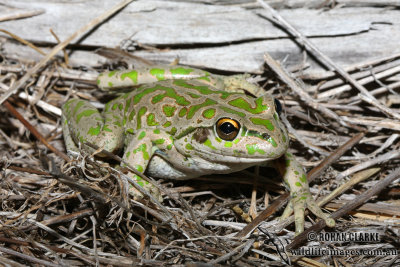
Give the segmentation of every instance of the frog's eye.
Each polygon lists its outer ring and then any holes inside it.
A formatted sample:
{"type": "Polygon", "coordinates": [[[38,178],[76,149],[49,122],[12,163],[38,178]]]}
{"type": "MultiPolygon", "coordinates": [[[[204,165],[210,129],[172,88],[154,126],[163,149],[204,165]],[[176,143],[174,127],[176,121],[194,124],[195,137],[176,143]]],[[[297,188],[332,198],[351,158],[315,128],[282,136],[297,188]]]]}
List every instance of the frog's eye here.
{"type": "Polygon", "coordinates": [[[274,101],[275,105],[275,109],[278,114],[280,114],[282,110],[282,106],[280,102],[280,101],[275,98],[274,101]]]}
{"type": "Polygon", "coordinates": [[[236,121],[232,119],[228,118],[222,118],[217,121],[216,126],[216,131],[219,137],[224,140],[228,141],[232,141],[238,134],[240,129],[240,124],[236,121]]]}

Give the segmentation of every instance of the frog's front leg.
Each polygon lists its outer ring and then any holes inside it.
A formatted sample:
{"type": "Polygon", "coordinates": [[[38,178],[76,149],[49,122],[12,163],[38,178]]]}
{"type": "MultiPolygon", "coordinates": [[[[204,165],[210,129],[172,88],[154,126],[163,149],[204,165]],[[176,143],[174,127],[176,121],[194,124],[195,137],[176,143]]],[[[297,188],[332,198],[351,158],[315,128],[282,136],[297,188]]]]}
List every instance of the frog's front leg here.
{"type": "Polygon", "coordinates": [[[302,167],[290,153],[286,152],[284,156],[277,160],[277,168],[282,175],[284,180],[290,191],[291,200],[280,219],[288,218],[294,210],[295,224],[295,233],[296,235],[304,231],[304,226],[305,220],[304,218],[305,208],[307,208],[318,217],[324,219],[327,225],[331,227],[335,226],[335,221],[329,217],[329,214],[325,213],[320,209],[310,192],[306,175],[302,167]]]}
{"type": "MultiPolygon", "coordinates": [[[[124,152],[123,159],[126,163],[137,170],[138,172],[143,173],[145,172],[155,151],[157,151],[157,145],[166,145],[165,139],[158,137],[157,139],[153,138],[151,134],[146,133],[146,131],[140,131],[140,132],[130,136],[126,147],[124,152]]],[[[142,179],[141,177],[131,172],[130,175],[136,182],[153,196],[160,202],[163,200],[159,191],[156,187],[147,181],[142,179]]],[[[136,199],[140,199],[144,196],[140,191],[133,187],[131,187],[130,192],[136,199]]]]}
{"type": "MultiPolygon", "coordinates": [[[[122,148],[124,140],[123,136],[122,117],[114,111],[112,112],[106,109],[102,114],[91,104],[87,101],[78,99],[70,99],[62,106],[62,125],[65,142],[68,152],[79,152],[77,145],[79,143],[89,142],[111,152],[115,152],[121,148],[122,148]]],[[[93,151],[87,147],[83,146],[84,149],[90,152],[93,151]]]]}

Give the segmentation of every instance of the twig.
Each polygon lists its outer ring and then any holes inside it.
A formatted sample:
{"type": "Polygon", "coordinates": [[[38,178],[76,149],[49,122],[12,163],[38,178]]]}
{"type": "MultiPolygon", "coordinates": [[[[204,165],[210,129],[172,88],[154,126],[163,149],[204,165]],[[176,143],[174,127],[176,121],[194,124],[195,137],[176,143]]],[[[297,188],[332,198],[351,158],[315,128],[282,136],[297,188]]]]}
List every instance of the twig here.
{"type": "Polygon", "coordinates": [[[0,32],[2,32],[9,35],[16,40],[30,47],[36,51],[40,54],[42,55],[46,55],[46,53],[41,49],[30,42],[8,31],[3,29],[0,29],[0,32]]]}
{"type": "Polygon", "coordinates": [[[247,242],[242,244],[235,248],[230,252],[226,254],[225,254],[218,258],[214,260],[208,262],[208,264],[212,264],[210,265],[216,264],[223,261],[227,260],[231,257],[237,253],[242,249],[247,250],[249,249],[251,244],[253,244],[255,240],[253,239],[249,239],[247,242]]]}
{"type": "Polygon", "coordinates": [[[397,158],[400,158],[400,151],[396,150],[394,150],[388,152],[373,159],[366,161],[347,169],[348,170],[344,171],[337,176],[336,180],[339,181],[343,179],[344,177],[348,176],[353,173],[357,172],[380,163],[389,161],[389,160],[397,158]]]}
{"type": "Polygon", "coordinates": [[[59,265],[48,261],[46,261],[39,259],[33,257],[13,250],[8,248],[0,247],[0,251],[7,254],[12,255],[12,256],[21,258],[28,261],[46,266],[55,267],[59,267],[59,265]]]}
{"type": "Polygon", "coordinates": [[[330,201],[338,196],[350,188],[351,188],[355,185],[368,178],[375,174],[382,169],[378,168],[372,168],[360,172],[353,175],[353,176],[350,180],[345,183],[341,185],[333,191],[322,200],[318,202],[318,206],[322,206],[326,204],[330,201]]]}
{"type": "Polygon", "coordinates": [[[62,152],[60,151],[50,144],[47,141],[26,119],[7,101],[6,101],[3,104],[25,127],[41,142],[50,150],[60,157],[64,159],[65,161],[69,161],[70,160],[68,156],[62,152]]]}

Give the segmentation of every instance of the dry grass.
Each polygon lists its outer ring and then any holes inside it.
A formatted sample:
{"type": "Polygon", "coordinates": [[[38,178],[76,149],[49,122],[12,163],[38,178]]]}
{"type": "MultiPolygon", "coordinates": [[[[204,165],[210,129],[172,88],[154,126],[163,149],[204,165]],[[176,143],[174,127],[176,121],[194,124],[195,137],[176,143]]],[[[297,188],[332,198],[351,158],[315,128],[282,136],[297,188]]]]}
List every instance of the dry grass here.
{"type": "MultiPolygon", "coordinates": [[[[361,251],[388,251],[388,255],[367,255],[310,257],[295,257],[284,248],[293,239],[293,224],[290,219],[282,223],[275,221],[282,211],[275,212],[287,199],[279,178],[267,169],[253,169],[228,175],[215,175],[185,182],[157,181],[164,195],[165,202],[135,201],[126,196],[127,181],[123,174],[114,168],[117,158],[110,164],[96,160],[84,153],[73,159],[66,156],[60,126],[59,109],[68,97],[74,96],[101,102],[109,97],[96,91],[94,81],[96,73],[66,68],[65,59],[59,58],[46,62],[22,82],[26,70],[33,67],[27,63],[4,57],[0,65],[0,88],[4,91],[14,87],[19,81],[21,90],[0,106],[1,189],[0,234],[0,261],[14,266],[36,264],[46,266],[93,265],[140,266],[182,265],[189,262],[205,262],[212,264],[247,266],[277,266],[289,261],[308,266],[327,264],[372,264],[379,265],[400,263],[391,249],[400,247],[400,212],[398,200],[400,193],[398,165],[400,161],[399,121],[400,103],[399,91],[400,55],[364,63],[347,70],[368,93],[355,89],[333,73],[318,77],[301,77],[301,68],[296,74],[308,86],[299,86],[277,65],[270,59],[265,59],[273,72],[264,74],[275,79],[265,86],[284,103],[283,119],[291,135],[291,150],[310,172],[308,176],[313,178],[312,191],[314,196],[327,196],[324,206],[337,220],[337,228],[323,231],[377,233],[381,240],[377,242],[334,242],[316,241],[305,244],[303,240],[310,232],[296,238],[287,248],[299,246],[361,251]],[[257,214],[248,215],[252,197],[257,214]],[[280,86],[282,79],[286,85],[280,86]]],[[[318,233],[324,226],[320,221],[311,228],[318,233]]],[[[308,229],[315,218],[311,215],[306,218],[308,229]]]]}

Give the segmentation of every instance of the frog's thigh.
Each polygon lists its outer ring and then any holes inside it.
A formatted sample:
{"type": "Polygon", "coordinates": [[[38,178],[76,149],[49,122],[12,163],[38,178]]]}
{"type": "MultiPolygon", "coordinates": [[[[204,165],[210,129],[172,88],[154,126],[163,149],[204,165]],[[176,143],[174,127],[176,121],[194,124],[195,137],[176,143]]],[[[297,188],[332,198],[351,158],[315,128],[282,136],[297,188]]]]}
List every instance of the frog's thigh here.
{"type": "Polygon", "coordinates": [[[74,151],[76,147],[72,147],[71,142],[71,138],[75,143],[82,142],[80,143],[88,142],[92,143],[108,151],[113,151],[121,147],[123,143],[123,135],[122,116],[116,116],[119,115],[110,112],[106,112],[102,115],[94,106],[87,101],[76,99],[71,99],[63,106],[62,111],[64,119],[63,127],[64,131],[64,138],[68,147],[69,145],[74,151]]]}

